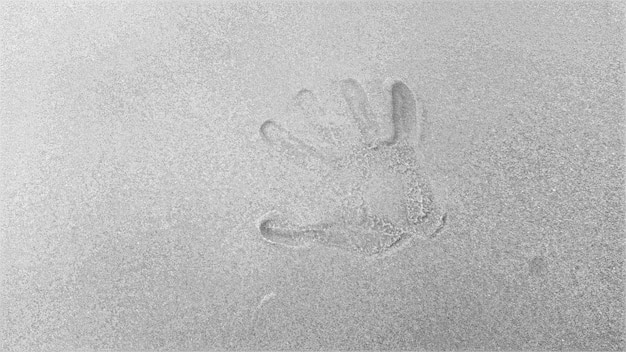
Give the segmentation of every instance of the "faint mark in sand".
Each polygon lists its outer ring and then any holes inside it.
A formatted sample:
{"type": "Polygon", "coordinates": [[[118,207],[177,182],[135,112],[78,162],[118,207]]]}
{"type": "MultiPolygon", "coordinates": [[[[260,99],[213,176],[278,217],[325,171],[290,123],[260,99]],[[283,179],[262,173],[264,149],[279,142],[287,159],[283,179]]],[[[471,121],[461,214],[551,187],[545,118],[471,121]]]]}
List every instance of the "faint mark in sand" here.
{"type": "Polygon", "coordinates": [[[447,216],[448,216],[447,212],[445,213],[444,213],[440,220],[439,225],[429,237],[432,238],[436,237],[437,236],[442,232],[447,224],[447,216]]]}
{"type": "Polygon", "coordinates": [[[261,300],[258,305],[257,304],[256,310],[260,309],[263,305],[264,304],[268,301],[275,297],[277,295],[273,292],[266,294],[261,300]]]}
{"type": "Polygon", "coordinates": [[[256,335],[255,329],[259,314],[259,312],[264,305],[271,300],[276,296],[275,292],[271,292],[263,296],[259,303],[256,307],[252,315],[251,321],[250,324],[250,331],[249,333],[251,337],[255,337],[256,335]]]}
{"type": "Polygon", "coordinates": [[[528,266],[528,270],[530,275],[534,277],[540,277],[546,274],[546,273],[548,269],[548,260],[543,256],[539,255],[534,257],[529,261],[528,266]]]}

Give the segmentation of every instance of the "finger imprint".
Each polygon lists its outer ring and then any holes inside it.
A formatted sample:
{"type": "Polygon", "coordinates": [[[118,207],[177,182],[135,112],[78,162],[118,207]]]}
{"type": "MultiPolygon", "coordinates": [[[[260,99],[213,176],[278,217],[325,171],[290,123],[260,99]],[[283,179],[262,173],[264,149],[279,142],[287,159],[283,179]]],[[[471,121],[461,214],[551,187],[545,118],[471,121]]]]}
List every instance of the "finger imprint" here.
{"type": "Polygon", "coordinates": [[[295,105],[300,109],[302,113],[305,117],[311,119],[323,115],[323,110],[319,103],[318,99],[312,91],[308,89],[302,89],[296,95],[294,99],[295,105]]]}
{"type": "Polygon", "coordinates": [[[303,141],[296,137],[291,133],[273,120],[268,120],[260,126],[260,133],[263,139],[268,143],[283,152],[289,155],[298,161],[303,161],[312,158],[322,161],[326,160],[319,151],[313,146],[303,141]]]}
{"type": "Polygon", "coordinates": [[[347,104],[352,114],[353,120],[357,126],[361,135],[365,138],[367,142],[371,142],[376,132],[371,110],[368,103],[367,94],[359,83],[353,79],[346,79],[341,82],[341,90],[343,97],[347,104]]]}
{"type": "Polygon", "coordinates": [[[296,95],[293,100],[293,104],[296,109],[296,115],[307,123],[305,133],[315,133],[322,139],[318,142],[324,143],[328,146],[336,146],[338,143],[336,133],[331,128],[327,127],[322,119],[326,116],[326,112],[320,104],[316,95],[310,89],[302,89],[296,95]]]}
{"type": "Polygon", "coordinates": [[[276,214],[269,215],[258,223],[258,228],[263,240],[272,244],[279,245],[284,247],[299,248],[305,248],[310,246],[315,236],[315,232],[309,229],[303,228],[281,218],[276,216],[276,214]]]}
{"type": "Polygon", "coordinates": [[[386,143],[390,145],[402,142],[416,145],[419,137],[420,122],[417,116],[417,105],[414,94],[407,85],[399,81],[394,83],[391,89],[392,101],[392,120],[393,130],[391,139],[386,143]]]}

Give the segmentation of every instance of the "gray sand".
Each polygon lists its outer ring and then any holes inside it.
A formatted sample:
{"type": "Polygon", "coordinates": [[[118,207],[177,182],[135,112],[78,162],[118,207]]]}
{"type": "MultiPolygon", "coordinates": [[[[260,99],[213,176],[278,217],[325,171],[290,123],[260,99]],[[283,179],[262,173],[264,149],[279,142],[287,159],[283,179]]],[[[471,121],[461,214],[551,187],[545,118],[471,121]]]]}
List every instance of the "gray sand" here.
{"type": "MultiPolygon", "coordinates": [[[[243,5],[174,2],[162,5],[97,3],[71,5],[2,3],[0,80],[1,207],[2,318],[0,350],[303,350],[624,350],[624,9],[615,3],[557,4],[508,3],[504,5],[447,3],[413,5],[408,3],[243,5]],[[265,121],[293,122],[294,107],[315,94],[329,122],[347,111],[334,87],[347,78],[362,83],[374,117],[389,116],[392,100],[387,82],[405,82],[420,104],[415,164],[430,187],[440,220],[401,246],[372,257],[347,248],[345,240],[322,232],[278,233],[311,237],[291,239],[292,247],[264,241],[258,222],[270,211],[280,211],[290,219],[285,228],[312,223],[341,208],[320,172],[284,161],[259,131],[265,121]]],[[[384,212],[396,209],[393,186],[372,193],[384,212]]]]}

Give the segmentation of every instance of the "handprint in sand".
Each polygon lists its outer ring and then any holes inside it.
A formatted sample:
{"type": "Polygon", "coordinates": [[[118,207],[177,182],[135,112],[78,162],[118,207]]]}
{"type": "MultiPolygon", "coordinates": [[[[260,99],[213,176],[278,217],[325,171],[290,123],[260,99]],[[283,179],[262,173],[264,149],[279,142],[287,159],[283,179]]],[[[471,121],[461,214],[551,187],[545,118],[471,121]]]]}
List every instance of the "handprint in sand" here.
{"type": "Polygon", "coordinates": [[[315,244],[329,246],[371,257],[380,256],[398,250],[413,240],[427,238],[439,231],[445,222],[445,213],[436,202],[429,182],[420,165],[419,151],[423,118],[422,104],[408,86],[401,81],[388,81],[383,90],[388,112],[384,114],[373,113],[365,88],[355,79],[346,79],[333,83],[336,111],[329,113],[328,105],[321,104],[316,94],[312,90],[302,89],[293,99],[293,112],[286,121],[267,120],[260,126],[261,137],[284,162],[296,164],[304,173],[312,173],[318,180],[309,193],[318,206],[312,212],[319,214],[304,221],[273,210],[261,217],[257,223],[262,239],[278,246],[296,248],[308,247],[315,244]]]}

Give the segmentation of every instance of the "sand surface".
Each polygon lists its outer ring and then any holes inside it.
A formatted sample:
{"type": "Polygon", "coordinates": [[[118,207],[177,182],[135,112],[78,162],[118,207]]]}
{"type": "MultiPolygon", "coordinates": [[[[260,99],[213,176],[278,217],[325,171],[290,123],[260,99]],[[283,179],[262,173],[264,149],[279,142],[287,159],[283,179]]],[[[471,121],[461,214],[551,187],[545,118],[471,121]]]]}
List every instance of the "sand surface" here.
{"type": "MultiPolygon", "coordinates": [[[[615,2],[585,4],[403,3],[212,4],[174,2],[157,5],[106,2],[25,4],[1,3],[0,91],[2,319],[0,349],[6,351],[65,350],[245,350],[385,350],[624,350],[624,9],[615,2]],[[325,218],[328,210],[340,207],[321,174],[286,161],[264,140],[259,127],[269,119],[289,125],[295,103],[306,104],[309,91],[316,94],[330,126],[346,110],[334,89],[346,78],[362,83],[374,116],[388,116],[392,100],[388,82],[404,82],[421,105],[416,163],[446,221],[434,236],[416,239],[388,255],[373,258],[333,245],[280,246],[262,240],[258,219],[274,209],[305,225],[325,218]]],[[[392,186],[371,191],[383,212],[397,209],[392,186]]]]}

